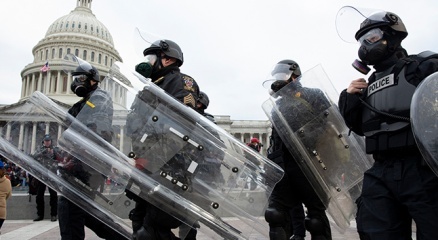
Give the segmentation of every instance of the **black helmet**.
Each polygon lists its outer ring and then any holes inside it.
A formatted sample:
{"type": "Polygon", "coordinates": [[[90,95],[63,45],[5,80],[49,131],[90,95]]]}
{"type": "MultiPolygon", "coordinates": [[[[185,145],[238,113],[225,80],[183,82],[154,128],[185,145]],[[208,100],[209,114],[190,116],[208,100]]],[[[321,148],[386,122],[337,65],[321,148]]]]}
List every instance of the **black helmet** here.
{"type": "Polygon", "coordinates": [[[47,141],[52,140],[50,135],[49,134],[45,134],[43,138],[43,141],[47,141]]]}
{"type": "Polygon", "coordinates": [[[143,53],[144,56],[156,53],[160,51],[164,53],[166,56],[174,58],[178,60],[178,66],[180,66],[184,63],[183,57],[183,53],[180,47],[174,42],[170,40],[162,39],[164,40],[159,40],[155,41],[152,45],[144,50],[143,53]]]}
{"type": "Polygon", "coordinates": [[[42,140],[42,143],[44,143],[44,141],[52,141],[52,139],[50,135],[49,134],[45,134],[42,140]]]}
{"type": "Polygon", "coordinates": [[[293,74],[297,76],[300,76],[301,74],[300,68],[297,62],[293,61],[294,60],[284,59],[286,60],[279,61],[272,71],[271,75],[273,75],[279,73],[284,73],[292,75],[293,74]]]}
{"type": "Polygon", "coordinates": [[[207,94],[201,91],[200,90],[198,101],[204,105],[204,109],[206,109],[209,105],[209,98],[207,94]]]}
{"type": "MultiPolygon", "coordinates": [[[[355,35],[356,40],[358,40],[366,33],[370,30],[374,28],[381,28],[384,32],[389,33],[388,30],[392,30],[400,36],[400,41],[404,39],[408,34],[404,24],[398,15],[394,14],[395,13],[382,11],[373,14],[368,17],[361,23],[360,28],[355,35]]],[[[392,35],[394,34],[389,34],[392,35]]]]}
{"type": "Polygon", "coordinates": [[[87,64],[82,64],[77,67],[73,73],[72,71],[72,76],[85,75],[91,79],[97,82],[100,82],[100,78],[98,70],[87,62],[84,62],[87,64]]]}

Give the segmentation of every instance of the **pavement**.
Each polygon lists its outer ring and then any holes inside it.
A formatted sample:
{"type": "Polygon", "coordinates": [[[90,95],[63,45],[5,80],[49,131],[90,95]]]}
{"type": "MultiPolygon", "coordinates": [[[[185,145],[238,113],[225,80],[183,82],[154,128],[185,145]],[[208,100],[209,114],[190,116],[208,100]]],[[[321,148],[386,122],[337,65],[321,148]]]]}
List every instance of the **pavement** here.
{"type": "MultiPolygon", "coordinates": [[[[1,229],[0,239],[3,240],[57,240],[61,239],[59,232],[58,222],[51,222],[50,219],[46,219],[38,222],[33,222],[33,220],[6,220],[1,229]]],[[[359,238],[356,231],[355,221],[351,225],[344,234],[340,234],[336,227],[332,227],[333,240],[358,240],[359,238]]],[[[86,228],[86,240],[95,240],[102,239],[95,235],[92,231],[86,228]]],[[[258,235],[251,235],[250,240],[266,240],[269,238],[258,235]]],[[[200,240],[204,240],[213,239],[200,232],[199,231],[197,239],[200,240]]],[[[234,224],[239,224],[239,220],[235,219],[230,219],[228,220],[234,224]]],[[[306,240],[310,240],[310,234],[307,233],[306,240]]]]}
{"type": "MultiPolygon", "coordinates": [[[[0,240],[60,240],[58,222],[52,222],[48,219],[34,223],[33,220],[6,220],[1,229],[0,240]]],[[[357,234],[355,221],[352,221],[350,227],[342,234],[337,230],[338,228],[332,224],[332,240],[359,240],[358,234],[357,234]]],[[[89,229],[85,227],[86,236],[85,240],[97,240],[101,239],[89,229]]],[[[249,240],[268,240],[268,238],[260,235],[254,234],[256,235],[251,235],[249,240]]],[[[198,232],[197,240],[210,240],[212,238],[200,232],[198,232]]],[[[239,219],[228,219],[227,222],[238,225],[239,223],[239,219]]],[[[415,240],[416,238],[415,234],[416,232],[415,224],[413,224],[413,234],[412,239],[415,240]]],[[[308,232],[305,240],[311,240],[310,235],[308,232]]]]}

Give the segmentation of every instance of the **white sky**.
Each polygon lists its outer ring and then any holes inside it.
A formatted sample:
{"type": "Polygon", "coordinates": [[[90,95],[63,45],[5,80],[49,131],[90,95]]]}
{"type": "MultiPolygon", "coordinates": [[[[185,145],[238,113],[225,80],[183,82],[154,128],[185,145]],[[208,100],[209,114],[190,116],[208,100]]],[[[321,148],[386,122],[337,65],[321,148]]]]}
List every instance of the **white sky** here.
{"type": "MultiPolygon", "coordinates": [[[[222,1],[200,0],[94,0],[91,8],[96,17],[106,26],[112,35],[114,43],[124,62],[133,68],[141,59],[141,53],[134,46],[134,29],[136,28],[163,36],[178,43],[184,52],[185,61],[182,67],[183,72],[193,77],[210,98],[210,106],[207,112],[216,115],[230,115],[233,120],[267,120],[261,106],[268,97],[267,90],[261,86],[274,64],[283,59],[292,59],[298,62],[303,72],[319,64],[324,68],[335,87],[339,92],[349,84],[351,80],[364,76],[351,67],[352,61],[357,58],[358,44],[348,44],[338,37],[335,26],[336,14],[341,7],[347,5],[391,11],[399,15],[405,24],[409,34],[402,44],[410,54],[428,50],[438,52],[438,34],[436,30],[438,23],[438,0],[369,0],[365,1],[329,0],[264,0],[226,0],[222,1]]],[[[25,66],[33,61],[32,49],[44,37],[49,26],[59,18],[70,13],[76,6],[76,0],[11,0],[2,2],[0,10],[1,35],[0,40],[0,104],[10,104],[18,101],[21,89],[21,72],[25,66]]]]}

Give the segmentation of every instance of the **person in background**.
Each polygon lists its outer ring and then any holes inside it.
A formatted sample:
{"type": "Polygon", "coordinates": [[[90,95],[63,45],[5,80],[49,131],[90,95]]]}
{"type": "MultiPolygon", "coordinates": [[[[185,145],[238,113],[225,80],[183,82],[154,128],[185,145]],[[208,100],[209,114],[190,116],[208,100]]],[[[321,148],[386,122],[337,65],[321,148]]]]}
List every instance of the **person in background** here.
{"type": "Polygon", "coordinates": [[[7,200],[12,194],[12,188],[10,180],[5,177],[5,172],[4,165],[3,161],[0,160],[0,230],[7,216],[7,200]]]}
{"type": "Polygon", "coordinates": [[[250,143],[246,144],[250,147],[255,150],[255,151],[260,152],[262,146],[263,146],[260,142],[258,138],[251,138],[250,143]]]}
{"type": "MultiPolygon", "coordinates": [[[[32,156],[36,160],[49,169],[54,172],[56,172],[58,162],[61,158],[60,150],[52,145],[52,139],[50,135],[46,134],[43,138],[41,148],[36,151],[32,156]]],[[[57,200],[58,202],[57,192],[52,189],[48,187],[43,183],[34,178],[33,180],[36,184],[36,199],[37,217],[32,221],[40,221],[44,219],[45,205],[44,198],[46,189],[47,187],[50,195],[50,203],[51,211],[50,209],[51,219],[52,222],[57,221],[57,200]]]]}

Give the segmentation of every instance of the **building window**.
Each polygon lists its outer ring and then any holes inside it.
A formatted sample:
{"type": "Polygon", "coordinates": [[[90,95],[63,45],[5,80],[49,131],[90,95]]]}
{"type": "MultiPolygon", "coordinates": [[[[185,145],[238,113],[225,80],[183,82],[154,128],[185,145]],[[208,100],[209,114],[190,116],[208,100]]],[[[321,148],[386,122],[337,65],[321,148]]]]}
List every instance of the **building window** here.
{"type": "Polygon", "coordinates": [[[84,28],[86,32],[88,28],[87,27],[87,23],[85,23],[85,27],[84,28]]]}
{"type": "Polygon", "coordinates": [[[110,61],[110,66],[112,66],[113,62],[113,61],[112,57],[110,61]]]}
{"type": "Polygon", "coordinates": [[[45,55],[45,60],[48,60],[49,51],[47,49],[45,55]]]}
{"type": "Polygon", "coordinates": [[[107,66],[108,61],[108,57],[106,55],[105,57],[105,66],[107,66]]]}
{"type": "Polygon", "coordinates": [[[72,24],[72,28],[73,30],[75,26],[75,22],[73,22],[72,24]]]}
{"type": "Polygon", "coordinates": [[[81,23],[79,21],[78,28],[79,30],[81,27],[81,23]]]}
{"type": "Polygon", "coordinates": [[[68,20],[66,24],[66,29],[68,29],[69,24],[68,20]]]}
{"type": "Polygon", "coordinates": [[[53,47],[52,52],[51,56],[52,54],[51,59],[53,59],[55,58],[55,50],[53,47]]]}
{"type": "Polygon", "coordinates": [[[102,56],[100,53],[98,56],[98,63],[101,64],[101,63],[102,58],[101,60],[102,56]]]}
{"type": "Polygon", "coordinates": [[[71,49],[69,48],[67,48],[67,54],[70,54],[71,53],[71,49]]]}
{"type": "Polygon", "coordinates": [[[63,24],[63,22],[61,22],[60,26],[59,24],[59,29],[61,29],[63,24]]]}
{"type": "Polygon", "coordinates": [[[61,59],[62,57],[63,49],[61,48],[59,48],[59,52],[58,57],[59,58],[61,59]]]}
{"type": "Polygon", "coordinates": [[[75,52],[75,56],[79,56],[79,49],[76,49],[75,52]]]}
{"type": "Polygon", "coordinates": [[[94,58],[95,54],[94,52],[91,52],[91,61],[94,62],[94,58]]]}
{"type": "Polygon", "coordinates": [[[85,60],[87,60],[87,52],[85,49],[83,52],[83,60],[87,61],[85,60]]]}
{"type": "Polygon", "coordinates": [[[93,25],[91,25],[91,32],[95,31],[94,30],[93,25]]]}
{"type": "Polygon", "coordinates": [[[43,60],[43,51],[41,49],[40,54],[40,60],[43,60]]]}

